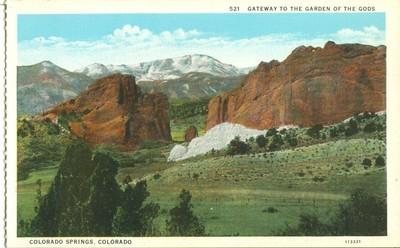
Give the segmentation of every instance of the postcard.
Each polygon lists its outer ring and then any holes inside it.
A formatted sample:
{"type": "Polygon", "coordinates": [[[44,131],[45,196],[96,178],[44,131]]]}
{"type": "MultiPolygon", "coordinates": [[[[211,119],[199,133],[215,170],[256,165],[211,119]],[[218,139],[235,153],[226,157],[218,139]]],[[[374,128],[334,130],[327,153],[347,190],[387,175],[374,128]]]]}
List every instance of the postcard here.
{"type": "Polygon", "coordinates": [[[308,1],[301,4],[297,1],[171,1],[108,1],[100,0],[72,1],[16,0],[6,2],[6,122],[6,244],[8,248],[36,247],[292,247],[400,247],[400,168],[399,68],[400,49],[399,44],[400,3],[396,1],[308,1]]]}

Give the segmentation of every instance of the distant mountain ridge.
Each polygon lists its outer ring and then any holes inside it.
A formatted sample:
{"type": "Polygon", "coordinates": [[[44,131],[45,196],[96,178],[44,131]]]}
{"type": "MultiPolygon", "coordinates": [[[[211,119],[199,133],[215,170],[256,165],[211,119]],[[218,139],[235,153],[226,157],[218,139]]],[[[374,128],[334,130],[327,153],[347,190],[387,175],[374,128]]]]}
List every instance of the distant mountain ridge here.
{"type": "Polygon", "coordinates": [[[240,86],[244,79],[245,75],[234,76],[230,77],[222,77],[213,75],[208,73],[198,72],[190,72],[176,79],[165,80],[143,81],[138,82],[138,84],[144,92],[152,93],[155,92],[159,92],[167,95],[171,99],[189,99],[193,100],[212,97],[221,93],[232,90],[240,86]]]}
{"type": "Polygon", "coordinates": [[[197,72],[208,73],[215,76],[226,77],[238,76],[242,74],[246,74],[248,72],[249,68],[240,69],[232,65],[223,63],[216,59],[207,55],[195,54],[193,55],[188,55],[172,58],[162,59],[131,65],[105,65],[97,63],[92,64],[77,70],[75,72],[84,74],[95,79],[117,73],[134,75],[138,81],[168,80],[172,79],[176,79],[183,76],[185,74],[192,72],[197,72]]]}
{"type": "Polygon", "coordinates": [[[60,67],[49,61],[43,61],[34,65],[22,66],[17,66],[18,110],[18,115],[26,114],[30,115],[42,112],[59,103],[77,96],[91,84],[94,80],[115,74],[121,73],[135,76],[137,82],[145,92],[161,92],[173,99],[197,99],[214,96],[222,92],[232,90],[239,86],[244,77],[252,68],[238,68],[232,65],[225,64],[209,56],[205,55],[194,54],[180,57],[157,60],[145,62],[130,66],[126,65],[105,65],[97,63],[93,64],[72,72],[60,67]]]}
{"type": "Polygon", "coordinates": [[[43,61],[33,65],[17,67],[17,110],[18,114],[35,114],[46,110],[51,106],[68,99],[75,97],[91,83],[93,79],[83,74],[68,71],[60,67],[49,61],[43,61]]]}

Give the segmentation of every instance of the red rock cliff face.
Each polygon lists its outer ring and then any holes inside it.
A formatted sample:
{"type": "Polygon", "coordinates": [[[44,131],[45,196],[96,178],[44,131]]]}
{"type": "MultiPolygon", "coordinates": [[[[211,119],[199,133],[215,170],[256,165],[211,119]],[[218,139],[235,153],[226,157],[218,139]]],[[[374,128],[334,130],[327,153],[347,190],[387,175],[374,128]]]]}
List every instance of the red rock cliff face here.
{"type": "Polygon", "coordinates": [[[116,74],[98,80],[76,98],[68,101],[57,106],[51,110],[43,114],[41,118],[58,119],[72,114],[78,117],[68,123],[73,134],[83,139],[91,144],[115,144],[126,149],[135,149],[143,140],[171,140],[169,121],[167,110],[168,106],[167,98],[161,94],[142,94],[139,87],[135,84],[135,77],[126,75],[116,74]]]}
{"type": "Polygon", "coordinates": [[[255,71],[250,73],[245,80],[243,86],[231,92],[225,93],[215,97],[209,102],[209,110],[207,120],[207,129],[223,122],[239,123],[251,128],[264,129],[288,124],[310,126],[316,124],[328,124],[341,121],[357,113],[368,111],[375,112],[385,110],[385,66],[386,48],[382,46],[376,47],[357,44],[348,44],[338,45],[332,42],[327,42],[324,48],[304,47],[298,47],[281,63],[274,61],[267,63],[261,62],[255,71]]]}

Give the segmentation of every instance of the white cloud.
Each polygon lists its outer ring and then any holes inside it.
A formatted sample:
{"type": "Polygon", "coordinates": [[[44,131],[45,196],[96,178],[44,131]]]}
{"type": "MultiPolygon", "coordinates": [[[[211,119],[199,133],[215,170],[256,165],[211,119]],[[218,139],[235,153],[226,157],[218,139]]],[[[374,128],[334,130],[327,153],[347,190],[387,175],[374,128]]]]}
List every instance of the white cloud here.
{"type": "Polygon", "coordinates": [[[381,30],[374,26],[369,26],[365,27],[361,30],[354,30],[349,28],[345,28],[338,31],[334,34],[333,33],[332,37],[339,42],[345,42],[349,41],[374,45],[379,45],[384,43],[385,37],[385,32],[381,30]]]}
{"type": "Polygon", "coordinates": [[[220,36],[211,36],[198,30],[185,30],[180,28],[175,30],[166,30],[159,33],[137,26],[126,25],[116,29],[111,33],[97,40],[86,41],[82,40],[67,40],[62,37],[38,37],[31,40],[21,41],[18,45],[18,64],[33,64],[43,60],[50,60],[57,64],[71,70],[96,62],[106,64],[135,64],[140,62],[163,58],[173,57],[196,53],[210,55],[226,63],[230,63],[239,67],[255,66],[261,61],[268,61],[272,59],[283,60],[296,47],[302,45],[323,46],[327,40],[332,40],[338,43],[361,43],[375,45],[384,44],[385,32],[371,25],[360,30],[345,28],[333,33],[310,38],[302,34],[286,33],[268,34],[255,37],[236,39],[220,36]]]}

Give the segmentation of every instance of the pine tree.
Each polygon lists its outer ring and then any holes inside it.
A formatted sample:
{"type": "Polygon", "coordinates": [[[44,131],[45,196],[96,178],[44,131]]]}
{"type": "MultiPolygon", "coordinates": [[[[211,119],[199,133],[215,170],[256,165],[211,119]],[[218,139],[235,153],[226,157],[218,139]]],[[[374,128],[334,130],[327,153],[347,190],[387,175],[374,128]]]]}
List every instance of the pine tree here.
{"type": "Polygon", "coordinates": [[[97,236],[110,236],[112,233],[112,222],[118,205],[121,192],[115,178],[117,171],[117,162],[107,155],[98,152],[94,157],[94,163],[97,165],[91,178],[91,190],[89,199],[90,221],[91,226],[90,228],[92,233],[97,236]]]}
{"type": "Polygon", "coordinates": [[[119,195],[119,189],[115,180],[116,168],[116,163],[106,155],[102,154],[96,154],[92,160],[92,153],[89,147],[81,141],[75,140],[67,149],[56,176],[47,194],[41,198],[37,213],[32,222],[31,226],[36,236],[76,236],[107,235],[111,234],[111,223],[116,207],[119,203],[116,197],[119,195]]]}
{"type": "Polygon", "coordinates": [[[201,236],[205,235],[205,227],[200,221],[197,216],[195,216],[192,209],[194,207],[191,203],[192,194],[188,191],[183,189],[179,196],[180,200],[179,205],[173,208],[169,212],[170,216],[166,223],[168,232],[172,236],[201,236]]]}
{"type": "Polygon", "coordinates": [[[150,194],[147,190],[147,185],[146,181],[140,181],[133,187],[128,184],[125,190],[122,194],[121,205],[118,209],[115,217],[113,223],[113,234],[120,236],[144,236],[149,235],[153,233],[153,223],[154,219],[158,216],[159,208],[159,204],[149,203],[144,205],[145,200],[147,199],[150,194]]]}

